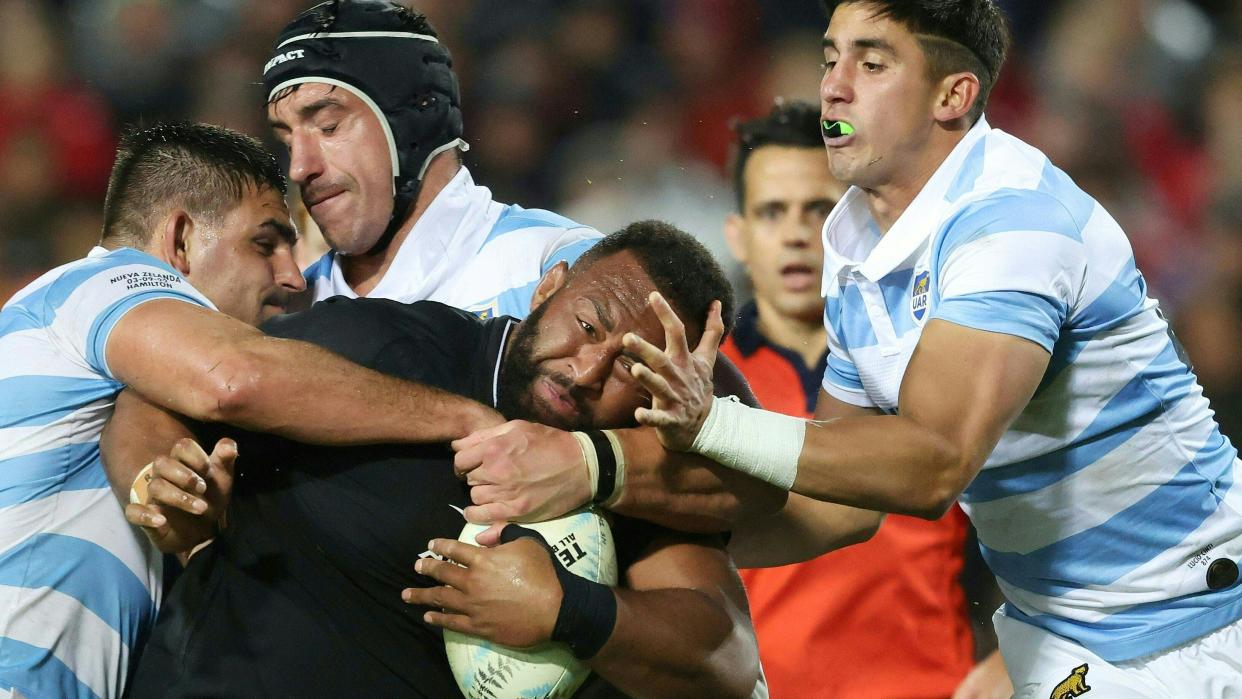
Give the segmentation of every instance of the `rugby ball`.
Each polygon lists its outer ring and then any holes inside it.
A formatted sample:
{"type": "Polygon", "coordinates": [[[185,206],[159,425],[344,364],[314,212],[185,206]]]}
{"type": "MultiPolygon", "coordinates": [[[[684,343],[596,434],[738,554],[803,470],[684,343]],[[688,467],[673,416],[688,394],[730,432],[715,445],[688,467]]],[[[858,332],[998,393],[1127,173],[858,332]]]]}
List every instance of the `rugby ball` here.
{"type": "MultiPolygon", "coordinates": [[[[564,644],[552,642],[525,649],[515,649],[446,629],[443,634],[447,656],[456,682],[466,699],[560,699],[572,695],[589,676],[590,671],[564,644]]],[[[615,549],[609,522],[603,512],[593,507],[585,507],[557,519],[521,525],[540,533],[551,547],[558,561],[572,573],[599,583],[615,586],[618,576],[615,549]]],[[[487,527],[468,523],[459,536],[460,541],[477,544],[475,537],[487,527]]]]}

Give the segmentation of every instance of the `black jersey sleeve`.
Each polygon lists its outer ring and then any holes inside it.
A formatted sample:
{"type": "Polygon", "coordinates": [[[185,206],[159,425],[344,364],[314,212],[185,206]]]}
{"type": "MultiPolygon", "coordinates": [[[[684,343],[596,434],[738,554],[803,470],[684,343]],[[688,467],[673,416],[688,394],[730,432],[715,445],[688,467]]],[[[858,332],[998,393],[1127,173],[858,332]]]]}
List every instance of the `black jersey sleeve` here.
{"type": "Polygon", "coordinates": [[[399,378],[419,381],[453,390],[464,372],[457,364],[465,354],[461,348],[473,346],[482,330],[482,323],[470,314],[437,302],[424,301],[408,304],[385,299],[353,298],[338,296],[317,303],[305,311],[275,318],[261,326],[263,331],[274,336],[311,342],[354,362],[399,378]]]}

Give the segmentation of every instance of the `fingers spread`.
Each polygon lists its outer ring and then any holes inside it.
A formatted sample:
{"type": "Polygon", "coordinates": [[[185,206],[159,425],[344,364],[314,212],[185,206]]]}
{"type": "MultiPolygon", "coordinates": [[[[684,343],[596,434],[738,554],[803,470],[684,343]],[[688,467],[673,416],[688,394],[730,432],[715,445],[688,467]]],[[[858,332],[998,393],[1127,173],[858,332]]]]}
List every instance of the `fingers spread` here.
{"type": "Polygon", "coordinates": [[[633,332],[628,332],[623,337],[623,344],[626,350],[638,357],[641,362],[657,372],[664,370],[671,365],[671,361],[666,353],[662,350],[633,332]]]}
{"type": "Polygon", "coordinates": [[[718,300],[713,302],[708,315],[700,341],[692,354],[707,362],[708,367],[714,366],[719,346],[724,334],[724,327],[722,315],[722,304],[718,300]]]}
{"type": "Polygon", "coordinates": [[[665,335],[666,352],[673,357],[689,354],[684,325],[665,298],[658,292],[652,292],[649,297],[650,303],[664,329],[665,335]]]}
{"type": "Polygon", "coordinates": [[[631,368],[631,373],[640,384],[656,398],[673,403],[679,402],[679,397],[673,390],[666,379],[642,363],[635,363],[631,368]]]}

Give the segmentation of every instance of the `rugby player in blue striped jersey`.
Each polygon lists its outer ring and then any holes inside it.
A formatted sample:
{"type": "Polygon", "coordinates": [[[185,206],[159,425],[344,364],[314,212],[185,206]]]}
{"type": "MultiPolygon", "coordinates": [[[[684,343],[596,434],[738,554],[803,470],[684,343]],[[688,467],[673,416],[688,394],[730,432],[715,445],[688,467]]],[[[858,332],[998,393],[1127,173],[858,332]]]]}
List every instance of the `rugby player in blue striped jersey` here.
{"type": "Polygon", "coordinates": [[[178,123],[136,131],[124,137],[106,197],[102,242],[86,258],[52,270],[16,294],[0,311],[0,533],[0,697],[118,697],[159,603],[161,574],[159,551],[128,525],[106,479],[99,452],[99,437],[118,393],[127,385],[156,404],[205,420],[228,420],[320,443],[368,443],[452,438],[499,420],[494,412],[476,403],[364,369],[309,344],[267,337],[252,326],[282,311],[289,296],[305,286],[291,254],[295,239],[283,199],[285,181],[273,157],[255,140],[218,127],[178,123]]]}
{"type": "Polygon", "coordinates": [[[487,187],[476,184],[459,154],[466,149],[458,84],[449,53],[425,17],[391,0],[340,0],[319,3],[295,17],[281,32],[262,76],[268,97],[267,116],[274,135],[288,148],[290,175],[331,250],[306,270],[308,293],[297,302],[317,302],[333,296],[384,298],[405,302],[434,300],[490,317],[498,315],[526,316],[537,281],[557,263],[571,264],[600,238],[600,232],[549,211],[496,202],[487,187]]]}
{"type": "Polygon", "coordinates": [[[1003,62],[1007,39],[1003,18],[993,0],[840,0],[826,3],[831,20],[824,38],[825,71],[820,88],[824,138],[833,175],[852,186],[824,225],[826,324],[830,353],[815,420],[807,422],[711,399],[704,372],[695,370],[684,346],[662,353],[641,342],[629,343],[647,362],[634,368],[656,397],[656,410],[638,412],[669,448],[692,451],[805,496],[849,506],[936,518],[958,499],[976,526],[982,550],[1007,599],[993,619],[1017,697],[1233,697],[1242,692],[1242,508],[1237,451],[1218,429],[1203,393],[1138,271],[1126,235],[1108,213],[1037,149],[987,124],[982,111],[1003,62]]]}

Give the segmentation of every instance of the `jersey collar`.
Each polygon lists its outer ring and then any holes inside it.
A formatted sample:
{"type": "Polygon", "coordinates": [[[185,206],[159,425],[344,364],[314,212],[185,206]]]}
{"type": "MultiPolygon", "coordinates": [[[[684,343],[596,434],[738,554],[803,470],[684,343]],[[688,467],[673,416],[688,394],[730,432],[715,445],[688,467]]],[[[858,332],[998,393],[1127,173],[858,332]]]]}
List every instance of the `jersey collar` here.
{"type": "Polygon", "coordinates": [[[952,203],[945,200],[946,196],[965,160],[977,142],[992,130],[982,116],[943,161],[923,188],[886,234],[881,234],[867,206],[866,197],[860,188],[852,187],[833,210],[823,228],[825,255],[823,290],[824,295],[845,268],[856,268],[861,275],[872,281],[877,281],[898,268],[927,241],[952,203]]]}
{"type": "MultiPolygon", "coordinates": [[[[396,298],[426,298],[451,273],[478,250],[491,226],[485,225],[491,202],[490,189],[475,184],[467,168],[463,165],[446,186],[438,193],[415,223],[410,233],[397,251],[387,272],[368,296],[396,298]]],[[[342,275],[337,259],[333,275],[342,275]]]]}

